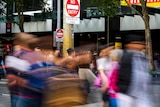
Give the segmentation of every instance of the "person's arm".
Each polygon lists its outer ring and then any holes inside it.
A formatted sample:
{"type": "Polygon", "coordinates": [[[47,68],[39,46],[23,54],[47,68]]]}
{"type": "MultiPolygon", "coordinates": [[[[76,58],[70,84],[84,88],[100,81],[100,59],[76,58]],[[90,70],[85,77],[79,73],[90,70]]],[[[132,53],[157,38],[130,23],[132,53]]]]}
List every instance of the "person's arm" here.
{"type": "Polygon", "coordinates": [[[105,58],[100,58],[96,60],[97,65],[97,69],[99,73],[101,80],[102,86],[101,86],[103,94],[105,91],[106,93],[106,91],[108,87],[108,78],[106,74],[105,74],[107,63],[107,59],[105,58]]]}
{"type": "Polygon", "coordinates": [[[86,52],[86,53],[78,55],[74,58],[78,66],[79,65],[90,64],[92,60],[92,56],[91,52],[86,52]]]}
{"type": "Polygon", "coordinates": [[[108,85],[108,81],[104,70],[102,69],[100,69],[99,72],[101,79],[102,85],[101,89],[103,94],[104,93],[105,93],[107,89],[108,85]]]}

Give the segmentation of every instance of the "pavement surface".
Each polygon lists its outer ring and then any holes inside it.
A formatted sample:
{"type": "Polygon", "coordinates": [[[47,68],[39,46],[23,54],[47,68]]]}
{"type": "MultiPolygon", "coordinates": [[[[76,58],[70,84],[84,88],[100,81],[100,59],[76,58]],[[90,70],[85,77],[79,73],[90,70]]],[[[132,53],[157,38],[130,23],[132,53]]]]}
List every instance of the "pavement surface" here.
{"type": "MultiPolygon", "coordinates": [[[[0,80],[0,107],[11,107],[10,104],[10,97],[9,92],[7,88],[7,81],[5,80],[0,80]]],[[[160,76],[153,78],[152,84],[151,86],[153,98],[154,105],[156,105],[153,107],[160,107],[160,76]]],[[[89,104],[84,107],[100,107],[101,107],[102,103],[98,102],[98,103],[89,104]]],[[[95,91],[94,93],[93,91],[91,96],[94,97],[99,97],[96,95],[100,95],[98,93],[94,95],[95,91]]],[[[80,105],[79,107],[81,107],[80,105]]],[[[83,107],[85,106],[81,106],[83,107]]]]}
{"type": "Polygon", "coordinates": [[[0,107],[11,107],[10,104],[10,96],[7,86],[7,81],[2,79],[1,81],[0,79],[0,107]]]}

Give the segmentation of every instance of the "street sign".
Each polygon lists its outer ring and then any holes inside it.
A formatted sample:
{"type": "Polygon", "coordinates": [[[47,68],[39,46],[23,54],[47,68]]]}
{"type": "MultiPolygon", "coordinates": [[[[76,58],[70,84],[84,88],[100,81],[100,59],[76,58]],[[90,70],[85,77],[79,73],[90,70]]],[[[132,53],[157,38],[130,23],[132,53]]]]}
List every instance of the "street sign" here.
{"type": "Polygon", "coordinates": [[[6,33],[11,33],[11,23],[6,23],[6,33]]]}
{"type": "Polygon", "coordinates": [[[73,24],[79,24],[80,22],[80,0],[67,0],[66,3],[66,10],[65,8],[66,12],[66,23],[73,24]]]}
{"type": "Polygon", "coordinates": [[[67,14],[72,17],[76,17],[79,13],[80,11],[80,5],[78,1],[79,0],[67,0],[66,6],[67,14]]]}
{"type": "Polygon", "coordinates": [[[63,42],[63,30],[61,29],[57,29],[56,32],[56,42],[63,42]]]}

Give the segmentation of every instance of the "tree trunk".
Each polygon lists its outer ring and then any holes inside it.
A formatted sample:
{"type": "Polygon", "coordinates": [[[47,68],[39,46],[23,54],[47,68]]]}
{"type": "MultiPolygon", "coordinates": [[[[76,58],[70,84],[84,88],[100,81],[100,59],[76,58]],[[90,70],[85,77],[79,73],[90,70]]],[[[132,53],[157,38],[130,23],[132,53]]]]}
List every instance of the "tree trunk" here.
{"type": "Polygon", "coordinates": [[[151,69],[152,71],[154,66],[153,59],[152,46],[152,42],[150,29],[149,18],[148,11],[146,5],[142,5],[142,10],[143,18],[145,25],[145,33],[146,47],[146,52],[148,56],[149,62],[151,65],[151,69]]]}
{"type": "Polygon", "coordinates": [[[23,0],[19,1],[20,0],[16,0],[16,7],[18,14],[19,21],[18,24],[19,28],[21,32],[24,32],[24,25],[23,27],[24,24],[24,20],[23,11],[23,7],[24,3],[23,5],[23,0]]]}
{"type": "Polygon", "coordinates": [[[19,28],[21,32],[24,32],[24,25],[23,27],[24,23],[24,19],[23,15],[20,14],[19,17],[19,28]]]}
{"type": "Polygon", "coordinates": [[[141,13],[134,8],[133,9],[132,4],[131,6],[127,0],[125,0],[125,1],[132,10],[133,10],[142,17],[143,20],[145,25],[145,35],[146,49],[146,53],[148,57],[149,62],[151,66],[151,70],[153,70],[154,65],[153,61],[152,48],[152,43],[150,30],[149,17],[148,13],[147,6],[146,7],[147,0],[140,0],[140,2],[142,9],[142,13],[141,13]]]}
{"type": "Polygon", "coordinates": [[[154,65],[153,61],[152,48],[152,43],[150,30],[149,23],[145,25],[145,32],[146,46],[146,51],[148,56],[149,62],[151,65],[151,69],[153,69],[154,65]]]}

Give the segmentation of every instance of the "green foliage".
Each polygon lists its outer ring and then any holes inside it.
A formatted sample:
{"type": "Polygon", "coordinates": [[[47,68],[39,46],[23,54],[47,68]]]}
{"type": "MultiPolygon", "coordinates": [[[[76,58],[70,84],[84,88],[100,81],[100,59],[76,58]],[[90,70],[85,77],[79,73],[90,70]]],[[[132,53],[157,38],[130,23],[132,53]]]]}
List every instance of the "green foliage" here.
{"type": "Polygon", "coordinates": [[[4,15],[5,14],[5,10],[6,4],[5,2],[0,0],[0,15],[4,15]]]}
{"type": "Polygon", "coordinates": [[[0,8],[0,16],[2,13],[6,15],[7,22],[13,22],[17,24],[18,25],[21,32],[24,32],[23,23],[24,25],[24,17],[23,12],[28,11],[42,10],[42,12],[44,12],[43,10],[48,10],[50,9],[45,9],[45,5],[47,5],[47,2],[45,2],[42,0],[0,0],[0,5],[2,5],[2,1],[6,3],[5,7],[3,6],[1,6],[5,8],[0,8]],[[13,13],[18,13],[18,15],[16,16],[13,15],[13,13]],[[4,11],[4,9],[5,11],[7,7],[7,12],[4,11]],[[14,6],[14,10],[13,8],[14,6]]]}
{"type": "Polygon", "coordinates": [[[92,1],[86,4],[89,6],[95,6],[99,8],[99,9],[103,11],[106,16],[113,17],[117,14],[117,10],[120,6],[120,0],[90,0],[92,1]]]}

